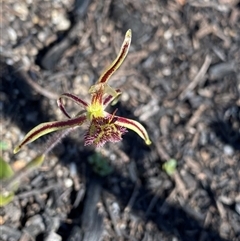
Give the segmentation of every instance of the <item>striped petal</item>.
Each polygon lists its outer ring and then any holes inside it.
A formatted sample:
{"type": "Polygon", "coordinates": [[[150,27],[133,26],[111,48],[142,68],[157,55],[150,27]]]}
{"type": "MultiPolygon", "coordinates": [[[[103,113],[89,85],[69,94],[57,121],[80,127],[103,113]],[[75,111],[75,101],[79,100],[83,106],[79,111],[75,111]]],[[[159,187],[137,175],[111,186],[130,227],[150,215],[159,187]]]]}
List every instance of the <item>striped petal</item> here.
{"type": "Polygon", "coordinates": [[[124,41],[122,45],[119,53],[117,57],[110,66],[100,77],[98,81],[98,83],[107,83],[107,82],[112,75],[120,66],[124,60],[128,52],[130,46],[131,40],[131,35],[132,37],[131,31],[130,29],[126,32],[124,41]]]}
{"type": "Polygon", "coordinates": [[[104,109],[111,103],[114,101],[115,103],[115,100],[118,100],[118,98],[121,94],[121,92],[118,88],[117,90],[115,90],[117,94],[116,96],[109,95],[105,97],[103,103],[104,109]]]}
{"type": "Polygon", "coordinates": [[[58,106],[63,113],[63,114],[69,118],[71,118],[71,117],[66,110],[62,101],[63,98],[66,98],[71,100],[75,103],[79,105],[85,109],[87,108],[88,104],[84,101],[75,95],[69,93],[65,93],[61,95],[57,101],[58,106]]]}
{"type": "Polygon", "coordinates": [[[144,140],[147,145],[149,145],[151,144],[151,140],[149,138],[148,134],[146,130],[139,122],[129,119],[123,117],[115,116],[113,117],[116,118],[115,124],[116,124],[120,126],[124,127],[131,130],[135,132],[144,140]]]}
{"type": "Polygon", "coordinates": [[[52,132],[64,129],[82,125],[86,120],[86,116],[84,115],[82,116],[78,116],[78,117],[63,121],[56,121],[43,123],[39,125],[34,128],[29,132],[27,134],[17,147],[14,149],[14,153],[16,153],[25,145],[32,142],[42,136],[52,132]]]}

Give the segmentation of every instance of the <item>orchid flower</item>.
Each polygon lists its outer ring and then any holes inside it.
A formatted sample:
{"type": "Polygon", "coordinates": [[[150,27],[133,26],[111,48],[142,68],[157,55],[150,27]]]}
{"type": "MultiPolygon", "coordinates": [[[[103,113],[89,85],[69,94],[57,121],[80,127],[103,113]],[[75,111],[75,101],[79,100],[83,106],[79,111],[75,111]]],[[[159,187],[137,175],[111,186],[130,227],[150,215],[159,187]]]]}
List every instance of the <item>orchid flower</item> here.
{"type": "Polygon", "coordinates": [[[126,133],[128,129],[134,131],[144,140],[147,145],[152,144],[144,127],[138,122],[134,120],[121,117],[116,115],[116,109],[113,114],[111,114],[105,111],[106,107],[122,94],[119,89],[114,89],[108,85],[108,81],[114,72],[120,67],[128,52],[131,41],[131,30],[127,30],[124,41],[117,57],[106,71],[101,75],[96,84],[90,87],[89,92],[91,95],[91,100],[89,104],[75,95],[70,93],[65,93],[60,96],[57,102],[59,108],[68,119],[67,120],[42,123],[31,130],[24,138],[14,150],[15,154],[25,145],[32,142],[42,136],[52,132],[69,128],[76,128],[86,122],[90,123],[87,131],[84,137],[85,145],[93,144],[98,147],[102,146],[107,142],[117,142],[122,140],[122,135],[126,133]],[[71,117],[66,110],[63,103],[63,98],[69,99],[84,109],[75,116],[71,117]]]}

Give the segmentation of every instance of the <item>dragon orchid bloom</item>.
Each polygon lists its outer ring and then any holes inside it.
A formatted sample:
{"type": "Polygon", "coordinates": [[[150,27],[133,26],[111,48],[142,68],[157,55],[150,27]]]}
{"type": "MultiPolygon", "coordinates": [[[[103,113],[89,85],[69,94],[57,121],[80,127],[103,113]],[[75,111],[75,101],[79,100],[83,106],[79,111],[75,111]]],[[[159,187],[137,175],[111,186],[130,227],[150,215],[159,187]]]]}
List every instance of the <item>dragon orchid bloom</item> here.
{"type": "Polygon", "coordinates": [[[121,90],[111,88],[107,82],[114,72],[119,68],[126,56],[131,42],[131,29],[126,32],[125,38],[120,51],[117,57],[110,66],[100,77],[96,84],[90,87],[89,92],[91,95],[91,100],[89,104],[73,94],[65,93],[60,96],[57,102],[60,109],[67,118],[67,120],[42,123],[31,130],[14,150],[15,154],[25,145],[35,140],[44,135],[52,132],[69,128],[74,128],[80,126],[86,122],[90,123],[89,127],[84,137],[85,145],[93,144],[98,147],[102,146],[107,142],[117,142],[122,140],[122,135],[126,133],[128,129],[135,131],[145,142],[148,145],[152,144],[144,127],[136,121],[115,115],[116,111],[112,114],[105,111],[106,107],[121,94],[121,90]],[[71,117],[66,110],[63,103],[64,98],[69,99],[82,107],[84,109],[77,116],[71,117]]]}

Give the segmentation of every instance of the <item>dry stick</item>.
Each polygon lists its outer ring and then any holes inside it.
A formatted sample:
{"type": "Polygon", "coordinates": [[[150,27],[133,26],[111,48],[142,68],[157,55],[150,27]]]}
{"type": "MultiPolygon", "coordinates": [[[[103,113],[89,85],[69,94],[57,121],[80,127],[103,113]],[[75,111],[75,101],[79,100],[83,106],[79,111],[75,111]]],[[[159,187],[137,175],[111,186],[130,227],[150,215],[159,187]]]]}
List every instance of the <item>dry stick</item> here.
{"type": "Polygon", "coordinates": [[[122,233],[117,224],[117,221],[114,215],[111,210],[109,203],[106,196],[105,198],[103,194],[103,201],[108,213],[113,225],[114,230],[118,237],[121,237],[122,235],[122,233]]]}
{"type": "Polygon", "coordinates": [[[188,86],[183,91],[180,95],[179,98],[180,100],[184,100],[188,94],[190,92],[200,83],[205,80],[205,75],[211,63],[212,59],[210,55],[207,55],[205,58],[204,62],[201,68],[195,77],[192,82],[190,82],[188,86]]]}
{"type": "Polygon", "coordinates": [[[212,1],[207,2],[201,1],[197,2],[199,1],[193,1],[195,2],[190,1],[189,3],[191,7],[192,6],[198,8],[210,8],[210,7],[215,9],[221,12],[222,12],[223,7],[224,9],[228,9],[229,7],[227,5],[223,4],[215,3],[212,1]]]}
{"type": "Polygon", "coordinates": [[[130,199],[127,205],[124,209],[124,212],[129,212],[133,206],[134,203],[136,199],[139,192],[139,188],[140,184],[139,182],[140,181],[136,182],[135,186],[130,199]]]}
{"type": "Polygon", "coordinates": [[[198,212],[198,211],[193,209],[193,208],[187,204],[183,198],[179,197],[177,197],[177,199],[183,211],[191,217],[192,217],[196,220],[201,223],[205,220],[206,215],[203,213],[198,212]]]}
{"type": "Polygon", "coordinates": [[[155,144],[157,152],[162,161],[168,161],[170,158],[169,154],[167,152],[163,146],[160,142],[161,141],[156,141],[155,144]]]}
{"type": "Polygon", "coordinates": [[[51,184],[44,188],[37,190],[31,190],[17,195],[17,198],[22,199],[32,196],[50,192],[51,190],[55,190],[63,186],[64,184],[61,182],[57,183],[55,183],[51,184]]]}
{"type": "Polygon", "coordinates": [[[113,149],[120,157],[125,163],[128,163],[130,161],[130,157],[123,151],[120,149],[115,145],[112,146],[113,149]]]}
{"type": "Polygon", "coordinates": [[[27,83],[28,84],[38,93],[50,99],[58,99],[59,97],[60,96],[52,92],[45,89],[33,81],[29,75],[27,74],[26,70],[22,69],[19,70],[19,71],[24,78],[23,78],[27,83]]]}
{"type": "Polygon", "coordinates": [[[221,201],[218,200],[214,200],[216,201],[216,205],[219,213],[222,220],[226,220],[227,216],[226,210],[225,209],[221,201]]]}
{"type": "Polygon", "coordinates": [[[169,208],[169,204],[172,202],[173,202],[174,197],[175,197],[177,192],[176,188],[174,188],[169,195],[164,201],[161,206],[160,206],[158,210],[159,210],[160,214],[162,214],[166,213],[169,208]]]}
{"type": "Polygon", "coordinates": [[[156,195],[154,195],[150,202],[150,203],[146,211],[145,216],[148,217],[152,210],[155,206],[159,198],[160,191],[159,194],[157,191],[156,195]]]}
{"type": "Polygon", "coordinates": [[[194,113],[188,122],[186,126],[188,129],[192,127],[197,123],[200,118],[200,117],[202,114],[207,108],[208,107],[204,104],[201,104],[198,108],[194,113]]]}
{"type": "Polygon", "coordinates": [[[188,197],[189,193],[189,191],[186,186],[179,173],[178,172],[177,170],[175,173],[174,171],[173,177],[176,184],[176,188],[177,192],[181,194],[183,197],[185,201],[188,197]]]}

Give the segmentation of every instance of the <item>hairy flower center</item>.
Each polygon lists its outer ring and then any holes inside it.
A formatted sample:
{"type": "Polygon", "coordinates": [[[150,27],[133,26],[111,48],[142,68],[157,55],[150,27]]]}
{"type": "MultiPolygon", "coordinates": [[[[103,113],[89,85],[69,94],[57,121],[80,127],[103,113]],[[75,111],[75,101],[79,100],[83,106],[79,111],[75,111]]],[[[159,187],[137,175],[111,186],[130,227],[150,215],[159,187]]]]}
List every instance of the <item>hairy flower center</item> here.
{"type": "Polygon", "coordinates": [[[107,142],[117,142],[121,140],[122,138],[122,134],[126,133],[127,132],[126,128],[120,126],[114,123],[114,117],[113,119],[109,117],[99,117],[93,119],[90,126],[88,131],[85,136],[85,145],[95,144],[95,145],[99,147],[104,145],[107,142]]]}

